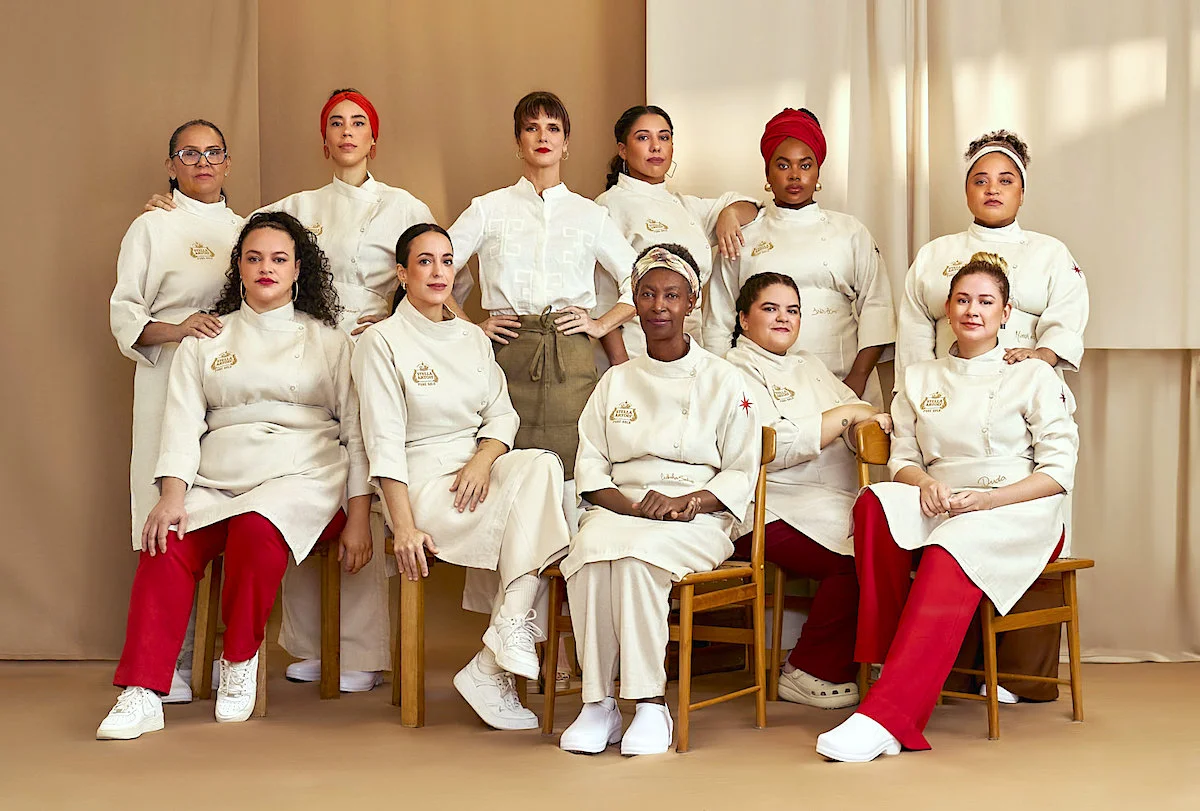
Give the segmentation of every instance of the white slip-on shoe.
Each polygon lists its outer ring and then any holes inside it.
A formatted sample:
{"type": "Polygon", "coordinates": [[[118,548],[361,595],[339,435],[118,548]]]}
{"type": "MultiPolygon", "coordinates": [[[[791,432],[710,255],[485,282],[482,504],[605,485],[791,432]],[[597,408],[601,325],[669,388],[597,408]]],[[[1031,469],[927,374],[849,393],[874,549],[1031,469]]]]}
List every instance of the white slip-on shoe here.
{"type": "Polygon", "coordinates": [[[119,696],[114,706],[97,729],[96,736],[97,740],[128,740],[135,739],[145,733],[164,729],[164,719],[161,698],[148,688],[133,686],[125,688],[119,696]]]}
{"type": "Polygon", "coordinates": [[[816,752],[832,760],[847,762],[868,762],[881,755],[898,755],[901,750],[901,744],[889,731],[873,719],[860,713],[855,713],[837,727],[818,736],[816,743],[816,752]]]}
{"type": "MultiPolygon", "coordinates": [[[[212,678],[211,683],[214,688],[219,687],[219,679],[220,675],[219,660],[212,661],[212,678]]],[[[193,671],[190,669],[178,669],[176,673],[190,689],[191,678],[193,671]]],[[[163,703],[175,703],[167,701],[164,696],[163,703]]],[[[171,691],[174,692],[174,686],[171,691]]]]}
{"type": "Polygon", "coordinates": [[[285,678],[289,681],[306,683],[319,681],[321,673],[321,659],[304,659],[288,665],[285,671],[285,678]]]}
{"type": "Polygon", "coordinates": [[[215,703],[214,716],[217,723],[230,723],[243,722],[251,716],[256,701],[257,687],[258,652],[252,658],[243,662],[232,663],[222,657],[220,661],[220,682],[215,703]]]}
{"type": "Polygon", "coordinates": [[[494,655],[498,665],[511,673],[530,679],[537,679],[540,672],[540,664],[535,647],[535,642],[545,639],[544,635],[534,622],[537,616],[535,609],[531,609],[522,617],[505,617],[498,615],[493,621],[483,636],[483,643],[494,655]]]}
{"type": "Polygon", "coordinates": [[[479,666],[477,653],[467,665],[454,676],[453,683],[460,694],[483,721],[494,728],[504,730],[524,730],[538,728],[539,722],[536,715],[522,705],[516,693],[514,679],[510,673],[502,672],[492,675],[485,674],[479,666]]]}
{"type": "MultiPolygon", "coordinates": [[[[997,685],[997,701],[1001,704],[1011,705],[1019,703],[1020,697],[1005,688],[1001,685],[997,685]]],[[[987,696],[987,684],[982,684],[979,689],[978,694],[985,697],[987,696]]]]}
{"type": "Polygon", "coordinates": [[[859,702],[859,693],[857,684],[853,682],[843,683],[834,683],[821,679],[801,670],[797,669],[789,673],[781,673],[778,680],[778,690],[779,698],[790,702],[803,704],[824,709],[837,709],[853,706],[859,702]]]}
{"type": "Polygon", "coordinates": [[[377,671],[341,671],[339,685],[340,692],[350,693],[369,692],[384,682],[383,674],[377,671]]]}
{"type": "Polygon", "coordinates": [[[583,754],[599,754],[609,746],[622,741],[622,717],[614,697],[608,697],[599,702],[585,703],[578,717],[560,736],[559,747],[568,752],[583,754]]]}
{"type": "Polygon", "coordinates": [[[657,704],[641,702],[636,705],[635,717],[623,736],[621,744],[621,754],[627,756],[663,754],[669,750],[673,739],[673,722],[666,704],[657,704]]]}
{"type": "Polygon", "coordinates": [[[193,699],[193,694],[190,686],[189,679],[185,678],[182,671],[177,670],[173,672],[171,687],[167,695],[161,697],[161,702],[165,704],[185,704],[190,703],[193,699]]]}

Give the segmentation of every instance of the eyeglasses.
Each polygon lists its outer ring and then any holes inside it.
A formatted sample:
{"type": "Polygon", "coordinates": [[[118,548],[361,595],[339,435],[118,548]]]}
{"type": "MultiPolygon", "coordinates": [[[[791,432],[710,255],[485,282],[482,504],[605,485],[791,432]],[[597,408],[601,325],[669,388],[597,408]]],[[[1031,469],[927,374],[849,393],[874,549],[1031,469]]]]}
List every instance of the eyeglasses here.
{"type": "Polygon", "coordinates": [[[227,151],[222,148],[212,148],[202,152],[192,149],[183,149],[174,153],[171,157],[178,158],[184,165],[191,166],[199,165],[202,156],[210,165],[219,165],[225,162],[228,157],[227,151]]]}

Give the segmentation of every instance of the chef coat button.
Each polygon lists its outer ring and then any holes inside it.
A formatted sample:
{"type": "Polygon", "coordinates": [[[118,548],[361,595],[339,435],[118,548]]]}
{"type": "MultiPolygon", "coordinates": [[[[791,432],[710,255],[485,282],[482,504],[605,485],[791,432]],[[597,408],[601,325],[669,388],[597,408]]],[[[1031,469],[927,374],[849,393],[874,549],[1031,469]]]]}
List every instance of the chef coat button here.
{"type": "Polygon", "coordinates": [[[989,395],[989,399],[994,399],[996,395],[995,396],[995,392],[990,392],[989,395]]]}
{"type": "Polygon", "coordinates": [[[483,367],[477,367],[477,371],[478,373],[482,373],[483,371],[483,367]]]}
{"type": "Polygon", "coordinates": [[[695,377],[696,375],[696,371],[697,370],[693,369],[689,371],[690,376],[695,377]]]}
{"type": "Polygon", "coordinates": [[[298,359],[301,357],[300,353],[296,353],[294,356],[294,358],[298,359]]]}
{"type": "Polygon", "coordinates": [[[985,434],[988,433],[988,429],[987,427],[983,427],[981,432],[985,434]]]}
{"type": "Polygon", "coordinates": [[[828,266],[828,261],[824,261],[823,264],[823,266],[828,266]]]}
{"type": "Polygon", "coordinates": [[[823,236],[822,238],[821,236],[821,241],[827,241],[827,238],[823,236]]]}
{"type": "Polygon", "coordinates": [[[291,391],[295,391],[297,386],[293,385],[289,387],[291,391]]]}
{"type": "Polygon", "coordinates": [[[689,412],[689,408],[684,407],[682,410],[682,414],[686,416],[689,412]]]}
{"type": "Polygon", "coordinates": [[[360,227],[360,233],[364,233],[366,229],[365,226],[361,226],[363,227],[360,227]]]}
{"type": "Polygon", "coordinates": [[[464,336],[468,335],[467,329],[466,331],[465,329],[460,333],[464,336]]]}
{"type": "Polygon", "coordinates": [[[679,444],[680,443],[676,442],[672,444],[674,448],[679,448],[679,444]]]}

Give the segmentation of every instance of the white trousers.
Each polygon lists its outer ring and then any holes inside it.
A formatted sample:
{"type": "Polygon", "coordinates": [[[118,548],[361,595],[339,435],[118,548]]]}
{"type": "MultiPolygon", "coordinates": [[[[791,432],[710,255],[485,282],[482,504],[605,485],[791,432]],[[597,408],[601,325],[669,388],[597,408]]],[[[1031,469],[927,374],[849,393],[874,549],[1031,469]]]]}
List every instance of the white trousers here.
{"type": "MultiPolygon", "coordinates": [[[[388,581],[385,567],[384,526],[382,514],[374,507],[371,514],[372,560],[354,575],[341,572],[341,635],[340,661],[342,671],[382,671],[391,669],[389,642],[390,619],[388,581]]],[[[282,623],[279,642],[292,656],[302,659],[320,659],[320,573],[318,560],[310,559],[299,565],[290,562],[283,581],[282,602],[282,623]]]]}
{"type": "Polygon", "coordinates": [[[668,571],[634,558],[587,563],[566,582],[578,657],[583,671],[582,701],[592,703],[614,695],[614,680],[620,675],[620,698],[641,699],[664,696],[666,687],[665,655],[669,639],[668,618],[672,578],[668,571]]]}

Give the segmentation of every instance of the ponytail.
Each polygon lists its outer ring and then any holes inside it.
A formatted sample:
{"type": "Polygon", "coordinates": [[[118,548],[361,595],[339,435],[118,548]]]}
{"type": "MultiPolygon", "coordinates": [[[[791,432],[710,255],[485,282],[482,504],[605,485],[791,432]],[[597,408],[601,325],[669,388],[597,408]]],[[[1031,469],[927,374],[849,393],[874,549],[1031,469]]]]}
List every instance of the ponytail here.
{"type": "MultiPolygon", "coordinates": [[[[673,135],[673,124],[669,115],[661,107],[654,105],[636,105],[625,110],[614,124],[614,136],[617,144],[623,144],[629,136],[634,125],[641,116],[649,114],[662,116],[673,135]]],[[[606,177],[606,190],[616,185],[621,174],[628,174],[628,168],[625,160],[618,153],[610,160],[608,173],[606,177]]]]}

